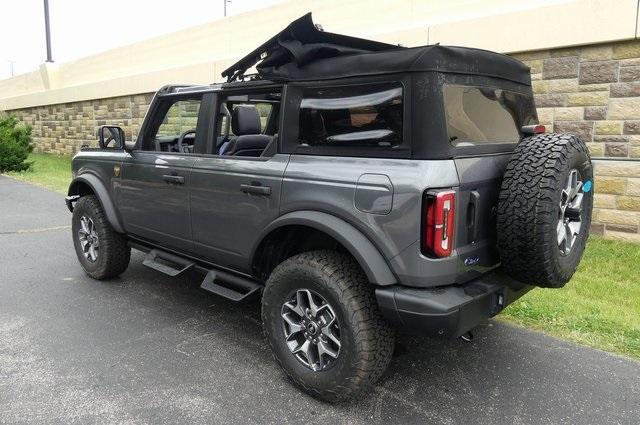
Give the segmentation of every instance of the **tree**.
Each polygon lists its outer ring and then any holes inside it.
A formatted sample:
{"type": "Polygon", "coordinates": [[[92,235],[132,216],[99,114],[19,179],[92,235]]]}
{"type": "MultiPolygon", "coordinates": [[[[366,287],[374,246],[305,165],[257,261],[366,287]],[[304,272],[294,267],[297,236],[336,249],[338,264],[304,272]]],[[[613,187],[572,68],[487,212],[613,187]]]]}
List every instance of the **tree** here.
{"type": "Polygon", "coordinates": [[[21,123],[14,117],[10,115],[0,115],[0,172],[15,171],[21,171],[29,169],[33,163],[25,161],[33,149],[31,135],[32,131],[31,126],[21,123]]]}

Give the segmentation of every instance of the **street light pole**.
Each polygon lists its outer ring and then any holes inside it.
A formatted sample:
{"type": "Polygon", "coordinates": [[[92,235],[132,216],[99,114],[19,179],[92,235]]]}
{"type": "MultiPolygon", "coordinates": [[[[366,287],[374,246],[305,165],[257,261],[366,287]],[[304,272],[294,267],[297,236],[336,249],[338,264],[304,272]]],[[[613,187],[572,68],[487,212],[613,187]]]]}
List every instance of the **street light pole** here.
{"type": "Polygon", "coordinates": [[[48,0],[44,0],[44,6],[45,24],[46,40],[47,58],[46,62],[53,62],[51,48],[50,24],[49,15],[49,9],[48,0]]]}

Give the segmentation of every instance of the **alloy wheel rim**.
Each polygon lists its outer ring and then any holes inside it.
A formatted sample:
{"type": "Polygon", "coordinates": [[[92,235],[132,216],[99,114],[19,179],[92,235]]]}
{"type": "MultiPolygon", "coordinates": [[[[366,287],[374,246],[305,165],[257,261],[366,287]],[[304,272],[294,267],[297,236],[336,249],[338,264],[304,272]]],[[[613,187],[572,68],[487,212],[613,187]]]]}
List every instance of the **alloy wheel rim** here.
{"type": "Polygon", "coordinates": [[[569,255],[580,233],[582,226],[582,208],[584,195],[583,188],[583,183],[580,179],[580,174],[576,169],[572,169],[562,190],[561,195],[556,232],[557,234],[557,241],[559,249],[562,255],[569,255]]]}
{"type": "Polygon", "coordinates": [[[338,358],[341,346],[339,322],[334,310],[331,306],[322,296],[308,289],[299,289],[291,294],[281,308],[281,313],[285,342],[289,350],[299,362],[312,371],[322,371],[331,366],[338,358]]]}
{"type": "Polygon", "coordinates": [[[80,219],[80,228],[78,231],[78,238],[84,256],[89,262],[94,262],[98,259],[99,244],[99,240],[96,227],[92,219],[86,216],[82,216],[80,219]]]}

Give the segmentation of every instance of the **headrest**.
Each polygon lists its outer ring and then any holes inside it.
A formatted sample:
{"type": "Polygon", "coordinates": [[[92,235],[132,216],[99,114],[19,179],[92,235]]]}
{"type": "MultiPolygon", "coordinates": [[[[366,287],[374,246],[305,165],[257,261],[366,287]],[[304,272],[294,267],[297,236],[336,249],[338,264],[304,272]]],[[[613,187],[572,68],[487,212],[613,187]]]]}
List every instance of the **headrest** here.
{"type": "Polygon", "coordinates": [[[234,134],[238,136],[242,135],[259,134],[261,133],[261,126],[259,114],[255,106],[249,105],[238,105],[233,108],[232,117],[232,130],[234,134]]]}

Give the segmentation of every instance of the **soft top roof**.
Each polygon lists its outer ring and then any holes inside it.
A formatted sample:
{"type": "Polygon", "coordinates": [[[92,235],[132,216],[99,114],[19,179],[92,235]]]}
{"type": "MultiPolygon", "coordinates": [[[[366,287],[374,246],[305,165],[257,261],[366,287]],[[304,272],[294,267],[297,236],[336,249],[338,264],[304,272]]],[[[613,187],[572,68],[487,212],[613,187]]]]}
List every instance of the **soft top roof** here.
{"type": "Polygon", "coordinates": [[[494,77],[508,80],[527,85],[531,85],[529,69],[525,64],[511,57],[490,51],[469,48],[435,45],[410,48],[321,31],[313,23],[310,12],[290,24],[282,31],[223,72],[222,76],[230,82],[242,77],[247,70],[255,65],[260,78],[279,82],[331,79],[368,75],[376,75],[393,73],[430,71],[494,77]]]}

